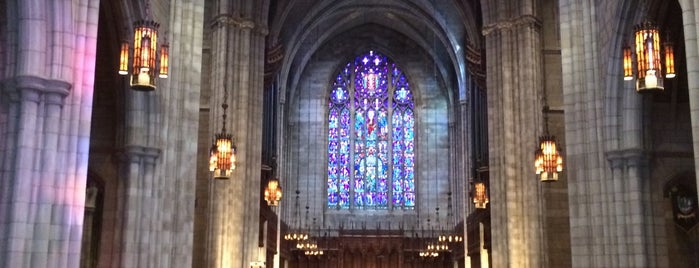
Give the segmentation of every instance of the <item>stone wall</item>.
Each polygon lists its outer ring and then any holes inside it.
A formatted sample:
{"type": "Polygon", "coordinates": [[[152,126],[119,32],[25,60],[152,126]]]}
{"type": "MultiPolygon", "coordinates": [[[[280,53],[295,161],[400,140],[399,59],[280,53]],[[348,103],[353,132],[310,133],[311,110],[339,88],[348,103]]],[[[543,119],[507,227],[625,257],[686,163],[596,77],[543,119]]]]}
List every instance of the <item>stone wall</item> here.
{"type": "Polygon", "coordinates": [[[450,161],[449,124],[447,93],[444,83],[433,78],[435,74],[434,65],[428,58],[424,51],[406,37],[381,26],[370,24],[349,31],[333,39],[319,49],[312,57],[301,78],[298,88],[292,91],[298,94],[288,97],[287,135],[285,138],[288,150],[285,157],[292,166],[283,177],[287,178],[286,188],[288,193],[284,197],[284,221],[292,225],[294,221],[295,188],[301,191],[300,199],[301,217],[305,218],[305,207],[307,203],[310,207],[309,221],[316,218],[329,228],[337,228],[341,223],[347,228],[352,228],[350,223],[354,221],[356,229],[366,223],[367,228],[373,228],[379,224],[384,228],[398,228],[400,224],[407,228],[415,228],[419,220],[424,225],[428,216],[435,225],[435,208],[440,207],[440,223],[446,226],[447,196],[449,190],[449,165],[450,161]],[[415,211],[338,211],[327,208],[326,192],[327,168],[327,98],[333,78],[345,63],[372,48],[388,56],[405,72],[414,93],[416,108],[416,172],[417,206],[415,211]]]}

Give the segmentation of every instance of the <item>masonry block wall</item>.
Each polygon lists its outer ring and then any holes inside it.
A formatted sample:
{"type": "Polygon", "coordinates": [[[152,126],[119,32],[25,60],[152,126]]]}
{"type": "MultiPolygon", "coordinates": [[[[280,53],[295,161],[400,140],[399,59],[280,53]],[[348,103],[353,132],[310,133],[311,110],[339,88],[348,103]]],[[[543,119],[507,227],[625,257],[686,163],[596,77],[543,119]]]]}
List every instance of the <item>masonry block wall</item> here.
{"type": "Polygon", "coordinates": [[[447,193],[458,189],[450,189],[450,149],[448,104],[446,83],[442,79],[435,81],[434,76],[437,71],[425,52],[405,36],[378,25],[370,25],[353,29],[333,39],[319,49],[311,58],[287,104],[289,109],[286,141],[288,145],[285,158],[294,166],[284,174],[289,195],[284,196],[284,221],[290,224],[295,222],[294,215],[295,190],[300,189],[301,216],[305,221],[305,206],[309,203],[310,219],[317,218],[326,228],[337,228],[342,224],[348,229],[353,221],[358,229],[363,223],[369,228],[374,228],[380,224],[382,229],[397,229],[401,224],[405,228],[427,227],[427,219],[431,218],[432,225],[437,223],[435,209],[439,206],[439,223],[446,227],[447,193]],[[371,211],[340,211],[327,208],[326,192],[327,168],[327,121],[328,93],[332,85],[332,79],[345,63],[372,49],[385,54],[406,73],[415,98],[416,124],[416,173],[417,205],[415,210],[371,211]]]}

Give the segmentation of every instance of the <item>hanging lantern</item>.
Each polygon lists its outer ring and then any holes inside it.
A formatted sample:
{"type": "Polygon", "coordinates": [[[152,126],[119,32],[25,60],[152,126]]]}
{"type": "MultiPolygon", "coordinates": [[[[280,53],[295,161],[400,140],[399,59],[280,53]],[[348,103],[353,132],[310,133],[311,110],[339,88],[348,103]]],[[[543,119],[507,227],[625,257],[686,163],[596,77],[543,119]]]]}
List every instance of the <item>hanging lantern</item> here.
{"type": "MultiPolygon", "coordinates": [[[[131,52],[133,55],[130,82],[132,89],[140,91],[151,91],[156,89],[156,83],[155,76],[157,70],[160,77],[167,78],[169,56],[168,47],[164,46],[160,48],[160,55],[158,55],[158,32],[159,24],[150,20],[141,20],[134,23],[134,30],[133,49],[131,52]],[[160,58],[158,66],[156,64],[156,59],[160,58]]],[[[128,66],[129,52],[129,44],[125,42],[121,44],[119,72],[120,76],[129,74],[128,66]]]]}
{"type": "Polygon", "coordinates": [[[163,45],[162,47],[161,45],[160,56],[160,60],[159,77],[162,78],[166,78],[168,77],[169,65],[169,46],[167,45],[163,45]]]}
{"type": "Polygon", "coordinates": [[[480,209],[485,209],[487,204],[489,200],[485,183],[481,181],[479,181],[474,184],[473,201],[475,208],[480,209]]]}
{"type": "Polygon", "coordinates": [[[222,131],[215,135],[214,143],[210,149],[209,170],[212,172],[215,179],[229,179],[233,171],[236,167],[236,148],[232,140],[232,135],[226,132],[225,124],[226,120],[226,113],[227,105],[224,99],[223,110],[223,114],[222,131]]]}
{"type": "Polygon", "coordinates": [[[235,160],[236,149],[232,142],[232,135],[224,132],[215,135],[215,142],[210,151],[210,171],[214,173],[214,179],[229,179],[232,172],[236,167],[235,163],[236,159],[235,160]]]}
{"type": "Polygon", "coordinates": [[[563,160],[561,154],[558,150],[556,145],[555,136],[540,136],[540,148],[535,153],[535,164],[536,174],[539,175],[542,182],[552,182],[558,180],[558,173],[563,170],[563,160]]]}
{"type": "Polygon", "coordinates": [[[628,81],[633,80],[632,52],[630,47],[626,45],[623,49],[623,60],[624,76],[624,80],[628,81]]]}
{"type": "Polygon", "coordinates": [[[129,45],[126,41],[121,44],[120,56],[120,60],[119,69],[118,73],[121,75],[127,75],[128,73],[129,52],[129,45]]]}
{"type": "Polygon", "coordinates": [[[660,54],[660,41],[658,28],[649,22],[646,22],[637,26],[635,32],[635,39],[636,53],[638,64],[637,68],[638,72],[637,83],[637,91],[641,92],[647,90],[664,90],[662,75],[662,70],[660,54]]]}
{"type": "Polygon", "coordinates": [[[674,50],[672,41],[668,41],[664,44],[665,64],[666,71],[665,78],[673,78],[676,76],[675,69],[674,50]]]}
{"type": "MultiPolygon", "coordinates": [[[[634,43],[636,62],[636,89],[638,93],[649,92],[656,92],[664,90],[664,84],[663,73],[665,73],[665,78],[671,78],[675,77],[674,58],[674,53],[671,42],[665,43],[664,57],[665,61],[665,72],[663,72],[662,59],[660,52],[660,33],[659,28],[649,21],[636,25],[634,35],[634,43]]],[[[624,47],[623,55],[624,80],[633,80],[632,61],[632,52],[630,47],[624,47]]]]}
{"type": "Polygon", "coordinates": [[[282,190],[280,185],[279,187],[279,182],[277,179],[273,179],[268,182],[267,188],[266,186],[264,193],[264,198],[267,202],[269,206],[278,206],[278,203],[282,196],[282,190]]]}

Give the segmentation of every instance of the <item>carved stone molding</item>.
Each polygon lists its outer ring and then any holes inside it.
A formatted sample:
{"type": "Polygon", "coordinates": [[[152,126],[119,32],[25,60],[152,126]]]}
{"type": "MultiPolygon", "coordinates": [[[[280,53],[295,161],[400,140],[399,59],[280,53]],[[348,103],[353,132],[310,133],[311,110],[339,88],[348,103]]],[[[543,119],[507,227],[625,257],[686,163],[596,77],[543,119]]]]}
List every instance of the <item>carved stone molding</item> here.
{"type": "Polygon", "coordinates": [[[128,145],[123,148],[119,153],[120,159],[125,162],[130,162],[128,161],[136,162],[142,159],[150,161],[153,161],[159,157],[162,151],[161,149],[152,147],[148,147],[136,145],[128,145]]]}
{"type": "Polygon", "coordinates": [[[610,164],[611,167],[614,168],[626,166],[647,166],[649,159],[645,152],[639,149],[626,149],[622,150],[617,150],[606,152],[605,155],[610,164]]]}
{"type": "Polygon", "coordinates": [[[14,101],[23,100],[37,102],[41,101],[43,99],[47,101],[48,103],[61,105],[63,104],[63,100],[70,92],[72,85],[68,82],[57,80],[52,80],[36,76],[17,76],[3,81],[4,86],[1,87],[2,93],[8,95],[10,100],[14,101]]]}
{"type": "Polygon", "coordinates": [[[518,17],[507,20],[500,21],[483,26],[482,35],[487,36],[496,31],[509,30],[513,28],[522,26],[529,25],[540,28],[542,24],[540,20],[536,17],[532,15],[523,15],[518,17]]]}
{"type": "Polygon", "coordinates": [[[224,27],[232,27],[245,30],[246,29],[251,30],[255,33],[262,35],[266,35],[270,32],[266,25],[256,23],[252,20],[240,17],[235,17],[230,14],[220,14],[212,19],[209,26],[213,29],[216,29],[224,27]]]}

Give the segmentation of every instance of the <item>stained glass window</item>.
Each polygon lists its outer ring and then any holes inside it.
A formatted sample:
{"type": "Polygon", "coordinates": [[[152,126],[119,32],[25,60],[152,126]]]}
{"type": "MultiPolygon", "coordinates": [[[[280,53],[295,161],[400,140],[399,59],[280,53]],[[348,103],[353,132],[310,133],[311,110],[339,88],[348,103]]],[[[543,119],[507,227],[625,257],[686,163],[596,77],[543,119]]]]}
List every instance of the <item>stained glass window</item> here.
{"type": "Polygon", "coordinates": [[[398,67],[382,54],[370,51],[349,62],[335,77],[329,98],[328,129],[328,180],[327,184],[328,204],[330,208],[347,209],[351,207],[362,209],[415,208],[414,163],[414,103],[408,80],[398,67]]]}

